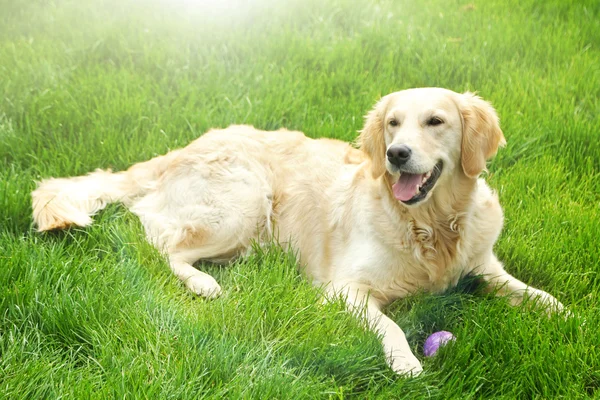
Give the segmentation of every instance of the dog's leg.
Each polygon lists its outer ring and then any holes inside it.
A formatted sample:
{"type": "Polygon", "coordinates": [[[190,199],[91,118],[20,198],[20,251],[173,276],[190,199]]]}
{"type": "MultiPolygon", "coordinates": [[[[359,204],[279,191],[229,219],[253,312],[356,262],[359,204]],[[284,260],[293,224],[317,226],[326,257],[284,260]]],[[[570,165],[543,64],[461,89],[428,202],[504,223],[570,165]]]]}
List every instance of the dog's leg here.
{"type": "Polygon", "coordinates": [[[212,276],[193,267],[192,264],[195,260],[191,260],[180,254],[169,255],[169,261],[170,267],[174,274],[185,284],[188,289],[197,295],[210,299],[217,297],[221,294],[221,287],[212,276]]]}
{"type": "Polygon", "coordinates": [[[527,298],[535,301],[540,305],[547,309],[548,312],[559,312],[564,309],[563,305],[554,297],[548,293],[539,289],[532,287],[517,279],[505,271],[501,262],[497,258],[492,253],[481,271],[483,277],[490,285],[490,290],[495,290],[497,295],[502,296],[507,296],[511,305],[520,305],[527,298]]]}
{"type": "Polygon", "coordinates": [[[358,289],[357,290],[347,288],[341,291],[330,289],[330,293],[334,296],[342,294],[350,311],[359,316],[365,318],[369,325],[381,338],[384,351],[389,366],[397,373],[401,375],[416,376],[420,374],[423,370],[419,361],[413,354],[407,341],[404,333],[401,328],[381,311],[381,304],[375,299],[369,296],[368,292],[358,289]]]}

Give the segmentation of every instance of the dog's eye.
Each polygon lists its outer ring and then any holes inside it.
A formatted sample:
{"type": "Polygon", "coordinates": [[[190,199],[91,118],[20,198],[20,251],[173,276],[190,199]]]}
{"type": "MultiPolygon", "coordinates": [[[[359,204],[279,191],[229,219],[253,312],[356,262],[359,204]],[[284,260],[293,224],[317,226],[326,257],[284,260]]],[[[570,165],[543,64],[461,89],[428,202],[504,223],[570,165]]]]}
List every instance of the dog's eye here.
{"type": "Polygon", "coordinates": [[[435,117],[431,117],[427,122],[427,125],[432,126],[436,126],[441,124],[444,122],[441,118],[437,117],[433,116],[435,117]]]}
{"type": "Polygon", "coordinates": [[[393,127],[398,126],[398,124],[397,120],[393,119],[389,121],[389,125],[393,127]]]}

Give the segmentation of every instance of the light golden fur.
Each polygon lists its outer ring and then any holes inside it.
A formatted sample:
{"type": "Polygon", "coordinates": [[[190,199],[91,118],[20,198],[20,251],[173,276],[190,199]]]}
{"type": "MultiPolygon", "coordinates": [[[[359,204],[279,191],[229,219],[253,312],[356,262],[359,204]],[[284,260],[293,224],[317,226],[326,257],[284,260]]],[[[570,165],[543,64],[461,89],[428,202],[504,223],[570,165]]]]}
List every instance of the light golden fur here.
{"type": "Polygon", "coordinates": [[[330,295],[342,294],[351,309],[363,307],[374,330],[380,334],[389,364],[396,372],[417,374],[422,370],[420,362],[412,353],[401,329],[381,312],[381,308],[392,301],[420,290],[441,292],[470,272],[480,274],[516,305],[527,295],[535,298],[552,310],[562,309],[560,303],[551,295],[528,286],[508,274],[493,253],[493,246],[502,228],[503,214],[497,197],[479,176],[489,159],[505,141],[496,113],[489,103],[470,93],[458,94],[445,89],[425,88],[402,91],[383,97],[367,116],[365,125],[358,139],[359,150],[342,141],[308,138],[301,133],[284,130],[265,132],[246,126],[232,126],[226,129],[210,131],[184,148],[136,165],[123,172],[97,171],[83,177],[44,180],[33,194],[33,215],[40,231],[90,224],[92,215],[111,202],[121,202],[140,218],[150,241],[167,255],[173,272],[196,294],[213,298],[222,290],[211,276],[194,268],[192,264],[201,259],[225,262],[247,252],[253,241],[264,241],[276,236],[281,244],[291,246],[298,251],[300,266],[315,284],[324,286],[330,295]],[[443,161],[443,171],[434,188],[422,202],[409,206],[395,199],[391,188],[400,175],[386,159],[386,149],[395,144],[410,145],[415,164],[427,171],[439,160],[443,161]],[[426,121],[434,114],[443,119],[443,125],[429,126],[426,121]],[[391,126],[390,119],[398,121],[397,126],[391,126]]]}

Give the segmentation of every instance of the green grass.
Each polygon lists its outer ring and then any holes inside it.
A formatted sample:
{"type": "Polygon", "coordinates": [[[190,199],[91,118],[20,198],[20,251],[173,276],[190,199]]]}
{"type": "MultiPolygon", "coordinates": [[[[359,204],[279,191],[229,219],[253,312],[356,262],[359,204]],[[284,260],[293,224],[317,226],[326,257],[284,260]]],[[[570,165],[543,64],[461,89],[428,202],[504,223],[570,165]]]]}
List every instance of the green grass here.
{"type": "Polygon", "coordinates": [[[583,398],[600,396],[600,276],[600,4],[596,1],[479,0],[385,1],[255,1],[228,7],[183,0],[115,1],[0,1],[0,398],[216,398],[583,398]],[[346,313],[340,304],[321,304],[318,293],[295,270],[293,256],[272,247],[228,267],[207,267],[226,291],[221,298],[208,302],[188,294],[156,251],[145,242],[138,220],[121,206],[112,206],[98,216],[92,228],[38,235],[32,224],[29,194],[38,178],[83,174],[98,167],[118,169],[184,145],[209,128],[241,122],[268,129],[285,126],[311,135],[353,140],[365,114],[380,95],[414,86],[443,86],[457,91],[476,90],[498,108],[508,145],[490,165],[489,183],[499,192],[507,223],[495,250],[512,274],[557,296],[576,315],[568,320],[508,306],[503,300],[477,294],[469,280],[443,296],[422,294],[392,304],[387,313],[404,329],[417,356],[424,362],[425,372],[419,379],[399,379],[386,367],[377,337],[346,313]],[[458,341],[433,359],[423,359],[421,346],[427,334],[444,328],[455,333],[458,341]]]}

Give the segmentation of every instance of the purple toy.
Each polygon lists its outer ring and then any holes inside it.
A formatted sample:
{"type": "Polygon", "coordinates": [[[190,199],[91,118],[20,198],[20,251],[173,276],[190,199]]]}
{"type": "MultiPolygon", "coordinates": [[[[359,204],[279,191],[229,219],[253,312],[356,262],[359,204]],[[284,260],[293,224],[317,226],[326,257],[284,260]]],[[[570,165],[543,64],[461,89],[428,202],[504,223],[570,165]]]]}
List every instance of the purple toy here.
{"type": "Polygon", "coordinates": [[[439,348],[447,343],[452,340],[456,340],[456,337],[451,333],[447,331],[439,331],[430,335],[425,341],[424,346],[423,352],[426,357],[429,357],[435,355],[439,348]]]}

